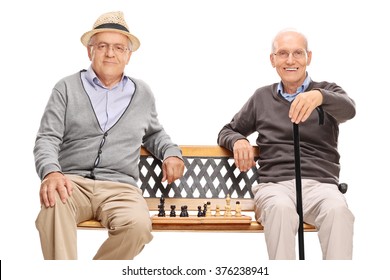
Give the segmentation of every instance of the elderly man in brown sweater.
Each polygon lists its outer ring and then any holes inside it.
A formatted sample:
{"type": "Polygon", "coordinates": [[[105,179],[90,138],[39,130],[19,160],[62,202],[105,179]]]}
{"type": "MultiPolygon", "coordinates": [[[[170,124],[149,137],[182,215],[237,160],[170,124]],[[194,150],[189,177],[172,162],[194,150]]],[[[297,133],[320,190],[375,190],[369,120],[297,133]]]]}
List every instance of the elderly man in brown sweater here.
{"type": "Polygon", "coordinates": [[[294,146],[292,123],[300,124],[301,166],[303,206],[303,218],[305,222],[315,225],[318,229],[318,234],[324,259],[352,259],[354,216],[348,208],[344,195],[338,190],[340,166],[339,161],[340,156],[337,149],[339,124],[353,118],[355,114],[355,103],[340,86],[334,83],[313,81],[308,74],[306,68],[311,62],[312,56],[306,37],[298,31],[289,29],[279,32],[273,40],[270,62],[280,76],[281,82],[259,88],[228,124],[223,127],[218,136],[218,144],[233,151],[236,165],[243,172],[255,165],[253,153],[247,138],[252,133],[259,133],[256,142],[260,149],[259,170],[259,184],[252,187],[255,198],[256,217],[264,226],[266,243],[270,259],[295,259],[295,238],[299,225],[299,217],[296,210],[295,191],[294,146]],[[319,125],[319,117],[323,119],[323,125],[319,125]]]}

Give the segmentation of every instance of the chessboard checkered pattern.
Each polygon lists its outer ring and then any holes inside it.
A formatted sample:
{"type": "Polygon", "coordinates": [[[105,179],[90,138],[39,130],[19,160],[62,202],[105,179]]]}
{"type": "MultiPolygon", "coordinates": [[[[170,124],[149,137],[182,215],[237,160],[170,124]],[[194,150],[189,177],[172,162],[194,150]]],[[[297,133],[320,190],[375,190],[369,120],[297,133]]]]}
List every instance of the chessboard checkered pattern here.
{"type": "Polygon", "coordinates": [[[162,196],[176,198],[224,198],[229,194],[231,198],[254,198],[250,188],[256,182],[258,175],[256,166],[247,172],[241,172],[236,168],[233,158],[222,157],[218,158],[212,157],[184,157],[185,169],[183,177],[168,185],[161,182],[162,174],[161,161],[150,155],[148,156],[141,156],[139,165],[140,173],[140,187],[143,192],[144,197],[158,198],[162,196]]]}

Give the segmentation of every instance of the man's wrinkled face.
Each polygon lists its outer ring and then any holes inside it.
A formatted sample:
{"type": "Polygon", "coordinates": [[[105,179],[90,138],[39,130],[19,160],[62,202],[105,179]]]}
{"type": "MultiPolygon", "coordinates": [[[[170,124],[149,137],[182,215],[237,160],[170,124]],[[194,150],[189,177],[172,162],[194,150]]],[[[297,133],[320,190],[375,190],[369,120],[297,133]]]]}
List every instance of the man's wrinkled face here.
{"type": "Polygon", "coordinates": [[[130,59],[132,53],[129,47],[129,39],[125,35],[115,32],[101,32],[94,35],[88,47],[88,55],[92,63],[92,67],[98,77],[103,79],[122,76],[124,70],[130,59]]]}
{"type": "Polygon", "coordinates": [[[273,51],[270,56],[271,64],[276,70],[282,81],[285,86],[298,87],[304,82],[306,75],[306,68],[310,63],[312,54],[311,51],[307,51],[307,45],[304,37],[298,33],[294,32],[286,32],[279,35],[274,42],[273,51]]]}

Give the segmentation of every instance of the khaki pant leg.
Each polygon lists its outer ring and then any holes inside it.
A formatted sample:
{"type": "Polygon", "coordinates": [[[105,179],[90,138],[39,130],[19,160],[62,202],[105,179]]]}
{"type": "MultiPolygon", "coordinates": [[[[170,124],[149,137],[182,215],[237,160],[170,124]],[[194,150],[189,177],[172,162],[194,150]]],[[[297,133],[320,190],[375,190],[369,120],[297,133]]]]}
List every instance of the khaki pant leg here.
{"type": "Polygon", "coordinates": [[[354,216],[348,207],[345,197],[338,189],[337,185],[331,184],[324,184],[311,180],[307,180],[303,191],[304,217],[305,222],[315,225],[318,229],[318,235],[323,255],[323,259],[333,260],[352,259],[353,243],[353,238],[354,216]]]}
{"type": "Polygon", "coordinates": [[[296,258],[295,245],[295,238],[299,225],[299,217],[296,211],[295,200],[295,194],[293,181],[284,181],[286,182],[272,183],[264,183],[254,186],[252,190],[254,194],[255,208],[256,219],[264,226],[264,233],[268,254],[270,260],[291,260],[296,258]]]}
{"type": "Polygon", "coordinates": [[[77,223],[87,219],[92,218],[92,214],[89,200],[85,194],[80,190],[80,186],[74,183],[72,196],[68,198],[67,202],[64,204],[60,199],[58,193],[56,193],[56,202],[54,207],[48,207],[42,206],[39,214],[36,220],[36,226],[39,232],[43,255],[45,260],[70,260],[77,259],[77,223]]]}
{"type": "Polygon", "coordinates": [[[149,211],[147,204],[139,188],[126,184],[100,181],[96,181],[95,191],[97,199],[96,203],[97,207],[97,218],[108,230],[108,238],[102,245],[93,259],[118,260],[131,260],[142,251],[145,245],[151,241],[153,237],[151,233],[152,227],[149,211]]]}

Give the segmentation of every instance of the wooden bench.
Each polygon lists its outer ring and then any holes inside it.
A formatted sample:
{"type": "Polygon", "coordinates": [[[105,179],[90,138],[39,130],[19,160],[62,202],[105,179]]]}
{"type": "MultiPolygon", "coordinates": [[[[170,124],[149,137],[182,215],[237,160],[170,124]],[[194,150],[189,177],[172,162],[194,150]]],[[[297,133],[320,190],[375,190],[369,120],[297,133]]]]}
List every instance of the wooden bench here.
{"type": "MultiPolygon", "coordinates": [[[[185,164],[185,172],[182,178],[169,185],[164,185],[161,181],[162,176],[161,161],[152,156],[146,149],[142,147],[139,164],[140,174],[140,187],[147,202],[151,215],[153,231],[225,231],[262,232],[264,227],[254,219],[254,204],[251,186],[256,183],[257,176],[256,167],[247,172],[241,172],[235,167],[232,152],[220,146],[180,146],[185,164]],[[221,211],[221,217],[197,217],[198,206],[202,206],[209,201],[211,210],[213,216],[218,205],[221,211]],[[224,217],[227,194],[231,197],[230,203],[233,215],[230,219],[224,217]],[[165,200],[165,217],[158,217],[161,195],[165,200]],[[239,218],[234,217],[236,204],[238,200],[243,217],[239,218]],[[183,205],[188,207],[190,217],[179,217],[183,205]],[[171,205],[176,205],[176,218],[170,217],[171,205]]],[[[86,229],[103,228],[99,221],[89,220],[78,224],[79,229],[86,229]]],[[[305,231],[316,231],[315,227],[305,224],[305,231]]],[[[260,155],[257,147],[253,147],[256,159],[260,155]]]]}

